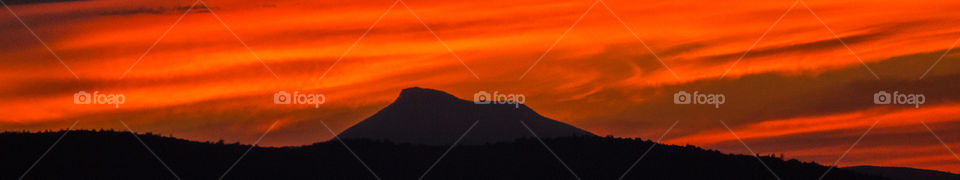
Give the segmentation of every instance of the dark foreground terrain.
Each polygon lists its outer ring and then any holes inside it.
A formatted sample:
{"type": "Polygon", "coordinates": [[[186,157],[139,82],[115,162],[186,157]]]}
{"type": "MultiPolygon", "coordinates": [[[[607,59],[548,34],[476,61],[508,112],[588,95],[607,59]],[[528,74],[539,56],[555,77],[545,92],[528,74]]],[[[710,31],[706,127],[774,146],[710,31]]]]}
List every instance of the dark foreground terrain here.
{"type": "Polygon", "coordinates": [[[846,167],[845,169],[857,172],[890,178],[892,180],[960,180],[960,175],[947,172],[932,170],[918,169],[906,167],[893,167],[871,166],[856,166],[852,167],[846,167]]]}
{"type": "MultiPolygon", "coordinates": [[[[272,148],[256,147],[232,168],[223,179],[417,179],[422,176],[429,179],[617,179],[654,143],[649,141],[607,137],[584,136],[548,139],[543,140],[576,175],[572,174],[537,139],[519,139],[513,142],[478,145],[459,145],[452,149],[428,174],[423,174],[450,146],[428,146],[365,140],[346,140],[346,144],[369,166],[369,170],[338,141],[323,142],[305,146],[272,148]]],[[[170,169],[165,168],[130,132],[100,131],[71,131],[22,179],[219,179],[250,146],[246,145],[190,141],[148,134],[139,135],[170,169]]],[[[732,155],[692,146],[658,145],[623,179],[776,179],[754,156],[732,155]]],[[[29,133],[12,132],[0,133],[0,179],[18,179],[64,132],[29,133]]],[[[815,180],[829,168],[820,165],[771,157],[762,157],[763,161],[782,179],[815,180]]],[[[882,179],[842,169],[834,169],[823,179],[882,179]]]]}

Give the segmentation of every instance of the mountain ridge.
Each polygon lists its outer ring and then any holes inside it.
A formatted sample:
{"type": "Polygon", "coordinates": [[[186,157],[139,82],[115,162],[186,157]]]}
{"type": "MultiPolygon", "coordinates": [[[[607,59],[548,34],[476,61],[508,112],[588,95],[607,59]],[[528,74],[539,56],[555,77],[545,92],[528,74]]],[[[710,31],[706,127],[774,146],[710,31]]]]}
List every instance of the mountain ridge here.
{"type": "Polygon", "coordinates": [[[846,168],[838,168],[823,176],[831,168],[816,163],[768,156],[731,154],[690,145],[670,145],[634,138],[601,137],[570,125],[541,116],[525,105],[499,104],[479,104],[458,98],[442,91],[415,87],[402,90],[396,101],[365,120],[342,132],[347,137],[301,146],[269,147],[218,142],[200,142],[145,133],[139,135],[124,131],[94,131],[82,130],[51,132],[0,132],[0,147],[0,151],[0,179],[9,179],[23,175],[27,179],[136,179],[157,178],[212,179],[218,177],[229,179],[378,179],[383,176],[389,179],[524,179],[662,179],[812,179],[836,180],[843,179],[885,180],[878,174],[857,172],[846,168]],[[353,136],[372,132],[379,136],[353,136]],[[462,136],[462,144],[452,144],[462,136]],[[41,162],[34,168],[26,165],[41,162]]]}
{"type": "MultiPolygon", "coordinates": [[[[265,147],[235,143],[211,142],[198,142],[146,133],[137,133],[143,144],[128,131],[101,131],[75,130],[68,132],[0,132],[0,147],[17,147],[0,149],[0,179],[17,179],[43,154],[47,154],[23,179],[175,179],[173,174],[183,179],[247,179],[381,179],[420,179],[536,179],[579,180],[571,172],[585,179],[616,179],[625,174],[624,179],[755,179],[759,180],[816,179],[829,168],[815,163],[764,156],[759,157],[777,176],[772,175],[753,155],[729,154],[693,146],[665,145],[642,139],[589,136],[549,138],[545,139],[523,138],[510,142],[502,142],[477,145],[459,145],[451,150],[449,145],[425,145],[363,139],[350,139],[321,142],[303,146],[265,147]],[[61,135],[63,139],[48,154],[44,153],[61,135]],[[634,165],[647,148],[650,153],[634,165]],[[428,173],[424,174],[434,163],[438,164],[428,173]],[[554,155],[543,145],[548,144],[554,155]]],[[[823,180],[885,180],[875,176],[856,173],[841,168],[832,170],[823,180]]]]}

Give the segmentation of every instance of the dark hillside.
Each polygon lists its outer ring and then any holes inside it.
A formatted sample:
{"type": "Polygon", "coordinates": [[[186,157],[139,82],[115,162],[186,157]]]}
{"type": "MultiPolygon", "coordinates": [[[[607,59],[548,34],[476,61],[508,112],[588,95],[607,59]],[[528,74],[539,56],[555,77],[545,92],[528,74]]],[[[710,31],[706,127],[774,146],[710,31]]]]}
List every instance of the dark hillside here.
{"type": "MultiPolygon", "coordinates": [[[[173,175],[128,132],[79,130],[71,132],[27,174],[26,179],[174,179],[173,175]]],[[[424,179],[576,179],[537,139],[519,139],[512,142],[477,145],[458,145],[427,175],[424,179]]],[[[336,140],[301,147],[254,148],[224,179],[375,179],[373,175],[336,140]]],[[[624,179],[776,179],[752,156],[726,154],[693,146],[657,145],[624,179]]],[[[634,139],[588,136],[547,139],[543,140],[581,179],[617,179],[653,142],[634,139]]],[[[245,145],[190,141],[141,133],[140,138],[182,179],[217,179],[234,163],[249,146],[245,145]]],[[[418,179],[448,147],[406,144],[366,140],[349,140],[345,142],[382,179],[418,179]]],[[[0,134],[0,179],[17,179],[63,132],[24,133],[8,132],[0,134]]],[[[828,168],[821,165],[771,157],[762,158],[782,179],[816,179],[828,168]]],[[[881,179],[858,174],[842,169],[834,169],[825,179],[881,179]]]]}

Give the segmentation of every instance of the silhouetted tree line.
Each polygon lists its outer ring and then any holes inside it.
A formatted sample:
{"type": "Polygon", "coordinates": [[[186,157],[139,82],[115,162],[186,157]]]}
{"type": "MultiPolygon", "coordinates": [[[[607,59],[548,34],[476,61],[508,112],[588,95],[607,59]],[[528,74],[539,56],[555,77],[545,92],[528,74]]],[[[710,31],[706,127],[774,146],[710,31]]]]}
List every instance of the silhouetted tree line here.
{"type": "MultiPolygon", "coordinates": [[[[24,179],[174,179],[173,175],[128,132],[105,130],[93,131],[72,131],[37,164],[24,179]]],[[[425,179],[576,179],[537,139],[518,139],[512,142],[478,145],[458,145],[432,169],[425,179]]],[[[376,179],[340,142],[330,141],[295,147],[255,147],[227,175],[224,179],[376,179]]],[[[682,146],[659,144],[623,179],[776,179],[754,156],[727,154],[690,145],[682,146]]],[[[582,179],[618,179],[642,153],[655,143],[648,140],[592,136],[543,139],[545,143],[582,179]]],[[[181,179],[217,179],[251,146],[238,143],[224,144],[223,140],[216,142],[198,142],[149,134],[138,135],[181,179]]],[[[371,140],[345,140],[346,144],[382,179],[418,179],[450,146],[432,146],[409,144],[398,144],[387,141],[371,140]]],[[[0,134],[0,179],[18,179],[42,153],[62,135],[62,132],[6,132],[0,134]]],[[[759,157],[782,179],[816,180],[828,168],[811,162],[802,162],[769,155],[759,157]]],[[[882,179],[834,168],[824,179],[882,179]]]]}

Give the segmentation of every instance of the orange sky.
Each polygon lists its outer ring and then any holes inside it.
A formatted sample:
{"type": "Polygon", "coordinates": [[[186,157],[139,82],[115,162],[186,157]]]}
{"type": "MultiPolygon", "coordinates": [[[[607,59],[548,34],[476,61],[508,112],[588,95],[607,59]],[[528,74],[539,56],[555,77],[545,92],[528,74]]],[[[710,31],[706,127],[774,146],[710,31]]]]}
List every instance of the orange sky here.
{"type": "Polygon", "coordinates": [[[527,104],[545,116],[578,126],[597,134],[657,139],[673,122],[681,122],[664,137],[667,144],[692,144],[735,153],[750,153],[719,121],[723,121],[757,153],[784,153],[789,157],[832,165],[874,122],[879,122],[840,162],[840,166],[859,165],[906,166],[960,172],[960,159],[950,153],[920,121],[924,121],[950,148],[960,151],[960,53],[951,51],[938,63],[940,56],[960,38],[960,1],[834,1],[806,0],[790,8],[794,1],[638,1],[606,0],[594,6],[594,0],[560,1],[484,1],[470,2],[411,0],[394,6],[380,21],[376,20],[393,4],[392,0],[332,1],[285,0],[257,1],[203,1],[214,13],[196,8],[170,28],[194,1],[91,0],[87,1],[13,5],[9,7],[63,60],[63,65],[7,10],[0,14],[0,81],[0,97],[6,105],[0,108],[0,130],[27,130],[64,129],[80,119],[77,129],[122,128],[121,119],[136,131],[168,134],[193,140],[220,140],[252,143],[275,121],[279,124],[260,144],[271,146],[307,144],[332,138],[318,121],[323,120],[337,132],[369,116],[392,101],[402,88],[416,86],[439,89],[468,100],[479,90],[523,93],[528,97],[527,104]],[[672,104],[672,94],[679,90],[724,93],[729,100],[718,109],[711,106],[685,106],[672,104]],[[280,90],[325,93],[328,101],[316,109],[312,106],[285,106],[272,104],[272,95],[280,90]],[[872,104],[872,94],[880,90],[925,93],[928,102],[920,107],[872,104]],[[81,90],[124,94],[128,100],[121,106],[73,104],[73,94],[81,90]],[[762,39],[737,63],[737,59],[763,35],[762,39]],[[658,56],[650,54],[639,38],[658,56]],[[834,32],[849,48],[837,41],[834,32]],[[362,35],[376,21],[375,28],[362,35]],[[420,19],[437,35],[426,29],[420,19]],[[146,52],[162,36],[155,47],[146,52]]]}

